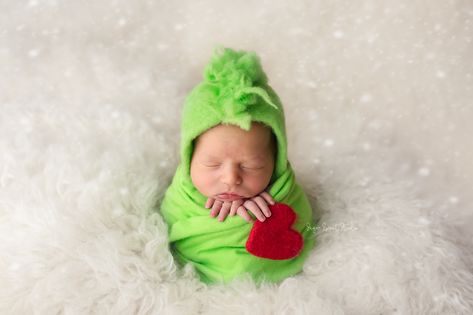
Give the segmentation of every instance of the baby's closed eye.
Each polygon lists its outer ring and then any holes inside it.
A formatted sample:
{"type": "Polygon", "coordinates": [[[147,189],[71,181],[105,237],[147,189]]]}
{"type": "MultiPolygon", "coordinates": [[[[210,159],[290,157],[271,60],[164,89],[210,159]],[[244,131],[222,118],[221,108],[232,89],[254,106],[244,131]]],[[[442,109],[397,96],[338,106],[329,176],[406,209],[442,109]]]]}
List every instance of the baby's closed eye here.
{"type": "Polygon", "coordinates": [[[264,166],[260,167],[252,167],[242,166],[243,169],[252,170],[257,170],[264,169],[264,166]]]}
{"type": "Polygon", "coordinates": [[[204,164],[204,166],[212,168],[213,168],[221,166],[219,164],[209,165],[204,164]]]}
{"type": "MultiPolygon", "coordinates": [[[[241,169],[250,170],[260,170],[265,168],[265,166],[253,165],[241,165],[240,167],[241,169]]],[[[206,167],[211,168],[217,168],[221,166],[221,164],[202,164],[206,167]]]]}

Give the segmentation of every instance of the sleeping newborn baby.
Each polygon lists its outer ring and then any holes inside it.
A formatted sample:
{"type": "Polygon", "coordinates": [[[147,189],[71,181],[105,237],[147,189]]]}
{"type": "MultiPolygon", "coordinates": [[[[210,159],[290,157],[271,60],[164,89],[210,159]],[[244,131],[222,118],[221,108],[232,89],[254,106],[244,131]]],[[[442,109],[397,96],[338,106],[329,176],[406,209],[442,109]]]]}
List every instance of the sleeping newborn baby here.
{"type": "Polygon", "coordinates": [[[163,217],[168,226],[170,249],[179,266],[183,266],[189,263],[194,267],[201,280],[206,283],[227,283],[240,277],[251,277],[256,283],[277,282],[300,272],[305,260],[315,243],[313,232],[312,210],[305,194],[297,182],[287,156],[287,144],[284,111],[278,96],[267,83],[267,78],[261,67],[258,56],[254,52],[236,51],[228,48],[218,47],[204,72],[204,80],[194,88],[186,99],[182,114],[180,160],[171,184],[166,191],[160,210],[163,217]]]}
{"type": "Polygon", "coordinates": [[[273,172],[276,155],[276,142],[270,128],[258,122],[253,122],[250,131],[246,131],[237,126],[220,124],[212,128],[197,138],[191,164],[191,178],[194,185],[202,194],[209,197],[206,203],[205,208],[213,207],[210,213],[212,217],[218,215],[218,221],[224,221],[227,215],[233,216],[237,214],[250,223],[254,222],[246,210],[247,208],[258,220],[263,221],[272,214],[267,204],[275,204],[274,200],[265,190],[268,185],[273,172]]]}

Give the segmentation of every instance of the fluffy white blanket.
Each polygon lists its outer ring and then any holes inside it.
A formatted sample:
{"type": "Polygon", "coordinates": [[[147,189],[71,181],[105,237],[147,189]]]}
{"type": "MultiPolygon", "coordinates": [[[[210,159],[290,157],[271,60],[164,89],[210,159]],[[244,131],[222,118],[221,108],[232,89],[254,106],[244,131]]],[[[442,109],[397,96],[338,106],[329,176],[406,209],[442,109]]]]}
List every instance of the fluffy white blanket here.
{"type": "Polygon", "coordinates": [[[473,313],[472,195],[473,73],[473,4],[466,1],[436,1],[404,0],[386,3],[378,1],[164,1],[16,1],[0,0],[0,314],[469,314],[473,313]],[[318,242],[302,273],[279,284],[257,288],[248,280],[221,287],[201,284],[191,267],[178,270],[167,247],[167,229],[159,214],[159,203],[178,163],[180,111],[185,95],[198,80],[215,44],[258,51],[271,83],[285,104],[290,159],[320,221],[314,235],[318,242]]]}

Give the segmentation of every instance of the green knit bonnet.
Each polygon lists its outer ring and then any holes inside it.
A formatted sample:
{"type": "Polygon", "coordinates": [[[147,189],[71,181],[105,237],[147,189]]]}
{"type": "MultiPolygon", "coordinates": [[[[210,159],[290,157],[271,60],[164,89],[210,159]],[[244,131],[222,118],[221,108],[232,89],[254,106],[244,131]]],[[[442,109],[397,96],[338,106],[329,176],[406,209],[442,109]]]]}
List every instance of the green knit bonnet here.
{"type": "Polygon", "coordinates": [[[211,59],[205,68],[202,82],[195,86],[186,99],[182,115],[181,132],[181,169],[184,173],[184,178],[190,179],[190,165],[193,149],[193,140],[209,129],[219,124],[234,124],[247,131],[250,130],[252,121],[263,123],[271,128],[276,138],[277,146],[277,156],[273,173],[271,183],[278,178],[290,167],[287,160],[287,145],[284,113],[282,105],[278,96],[268,84],[268,79],[262,68],[259,57],[253,51],[238,51],[228,48],[217,46],[211,59]]]}

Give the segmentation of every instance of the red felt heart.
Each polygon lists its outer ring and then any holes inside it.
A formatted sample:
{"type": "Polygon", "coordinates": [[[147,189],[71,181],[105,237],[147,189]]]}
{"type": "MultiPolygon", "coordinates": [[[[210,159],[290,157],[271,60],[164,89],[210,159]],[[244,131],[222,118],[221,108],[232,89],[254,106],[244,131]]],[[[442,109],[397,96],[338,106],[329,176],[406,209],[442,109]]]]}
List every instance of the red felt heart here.
{"type": "Polygon", "coordinates": [[[296,218],[296,214],[292,208],[285,204],[281,203],[277,203],[269,206],[272,215],[263,222],[256,220],[253,226],[246,243],[246,248],[248,252],[255,256],[276,260],[290,259],[298,255],[302,249],[303,245],[303,239],[301,234],[291,228],[296,218]]]}

